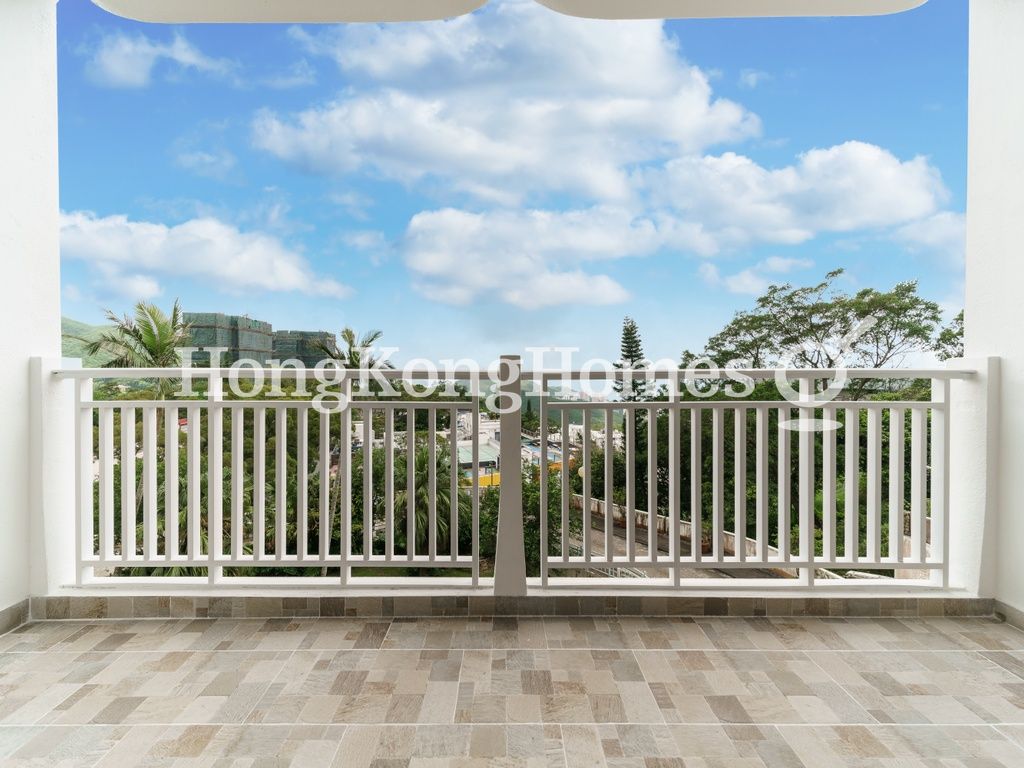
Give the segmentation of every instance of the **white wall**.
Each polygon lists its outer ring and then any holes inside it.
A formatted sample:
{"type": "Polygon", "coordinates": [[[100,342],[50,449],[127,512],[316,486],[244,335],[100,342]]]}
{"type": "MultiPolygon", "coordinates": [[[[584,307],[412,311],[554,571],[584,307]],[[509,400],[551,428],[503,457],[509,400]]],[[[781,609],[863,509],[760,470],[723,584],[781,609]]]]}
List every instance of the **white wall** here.
{"type": "Polygon", "coordinates": [[[0,381],[0,534],[0,610],[26,598],[29,592],[30,376],[29,357],[35,355],[58,357],[60,340],[56,67],[56,0],[1,0],[0,5],[0,227],[0,328],[0,357],[7,367],[0,381]]]}
{"type": "Polygon", "coordinates": [[[970,109],[967,272],[966,291],[966,354],[972,358],[994,355],[1001,357],[1000,420],[996,498],[998,513],[994,596],[1017,609],[1024,610],[1024,406],[1024,319],[1020,310],[1024,293],[1024,87],[1020,84],[1024,68],[1024,3],[1020,0],[971,0],[970,109]]]}

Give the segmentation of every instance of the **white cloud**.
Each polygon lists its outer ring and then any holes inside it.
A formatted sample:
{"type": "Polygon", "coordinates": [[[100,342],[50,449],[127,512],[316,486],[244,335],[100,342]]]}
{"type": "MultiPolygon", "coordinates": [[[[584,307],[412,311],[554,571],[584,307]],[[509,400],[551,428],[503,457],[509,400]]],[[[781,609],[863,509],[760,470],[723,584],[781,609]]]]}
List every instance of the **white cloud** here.
{"type": "Polygon", "coordinates": [[[119,32],[102,37],[92,50],[87,66],[87,74],[94,83],[102,86],[118,88],[144,88],[151,83],[154,69],[160,61],[167,61],[179,69],[189,70],[224,78],[232,77],[237,66],[229,60],[213,58],[204,54],[188,41],[181,33],[177,33],[167,42],[158,41],[141,34],[131,35],[119,32]]]}
{"type": "Polygon", "coordinates": [[[755,89],[764,83],[769,82],[774,79],[770,73],[755,69],[743,69],[740,73],[738,82],[741,87],[749,89],[755,89]]]}
{"type": "Polygon", "coordinates": [[[280,73],[263,78],[261,82],[264,86],[274,89],[285,90],[310,86],[316,83],[316,71],[307,60],[301,59],[293,64],[284,71],[280,73]]]}
{"type": "Polygon", "coordinates": [[[355,86],[331,102],[286,117],[264,110],[253,123],[254,145],[305,170],[332,175],[368,169],[408,185],[430,177],[477,199],[505,204],[564,191],[600,200],[622,200],[632,195],[628,169],[633,166],[759,135],[760,120],[734,102],[714,97],[707,75],[680,58],[676,43],[660,22],[601,23],[553,15],[533,2],[506,0],[473,15],[442,23],[383,26],[344,26],[313,34],[298,29],[292,33],[313,55],[330,55],[355,86]]]}
{"type": "Polygon", "coordinates": [[[609,275],[587,273],[582,267],[588,262],[601,262],[632,255],[646,255],[658,247],[660,237],[653,222],[635,220],[615,209],[594,209],[564,212],[528,211],[505,211],[478,213],[447,209],[416,214],[410,223],[402,245],[406,264],[416,277],[416,285],[425,295],[444,303],[467,304],[477,300],[495,301],[525,308],[565,304],[614,304],[628,299],[628,292],[609,275]]]}
{"type": "Polygon", "coordinates": [[[814,262],[808,259],[772,256],[751,267],[730,275],[723,275],[718,266],[710,262],[703,262],[698,269],[698,273],[703,280],[710,285],[722,287],[732,293],[748,295],[761,295],[774,281],[772,277],[815,266],[814,262]]]}
{"type": "Polygon", "coordinates": [[[131,220],[124,216],[99,217],[86,211],[61,214],[61,257],[85,261],[96,271],[104,284],[128,296],[147,298],[161,293],[158,277],[187,278],[207,282],[212,289],[233,293],[251,291],[296,292],[317,296],[341,298],[349,294],[349,289],[334,280],[315,275],[305,258],[274,237],[261,232],[243,232],[231,225],[211,217],[194,219],[175,226],[131,220]]]}
{"type": "Polygon", "coordinates": [[[962,213],[946,211],[905,225],[896,231],[895,240],[914,250],[935,253],[947,259],[950,265],[958,267],[963,264],[966,247],[966,217],[962,213]]]}
{"type": "Polygon", "coordinates": [[[210,150],[194,149],[181,149],[174,158],[177,166],[201,176],[218,180],[226,180],[237,165],[237,158],[229,151],[225,149],[210,150]]]}
{"type": "Polygon", "coordinates": [[[713,235],[716,249],[743,246],[753,243],[800,244],[823,232],[845,232],[902,225],[933,214],[949,197],[938,171],[923,156],[904,161],[878,146],[857,142],[849,142],[826,149],[815,149],[800,155],[795,165],[770,170],[735,152],[716,156],[693,156],[674,159],[661,168],[647,170],[641,175],[655,202],[684,220],[700,222],[704,229],[713,235]]]}
{"type": "MultiPolygon", "coordinates": [[[[871,232],[925,248],[924,220],[952,229],[942,217],[950,196],[938,171],[926,157],[900,158],[882,147],[857,141],[808,150],[783,167],[770,168],[738,152],[714,149],[760,136],[760,119],[743,106],[714,95],[712,74],[683,60],[676,40],[659,20],[611,24],[552,15],[529,0],[495,0],[478,13],[442,23],[395,25],[350,25],[290,32],[310,56],[330,57],[345,76],[347,89],[327,102],[288,114],[262,110],[252,121],[252,141],[256,147],[306,172],[337,177],[383,177],[453,206],[414,215],[398,247],[420,291],[440,302],[467,304],[485,299],[528,308],[559,303],[614,303],[627,297],[624,287],[595,263],[667,251],[708,256],[758,245],[799,245],[822,234],[871,232]]],[[[805,260],[777,256],[734,274],[721,275],[713,264],[702,267],[706,280],[738,293],[758,293],[776,276],[809,266],[805,260]]],[[[741,85],[757,88],[772,75],[753,69],[741,72],[741,85]]],[[[336,201],[358,217],[366,208],[348,194],[336,201]]]]}

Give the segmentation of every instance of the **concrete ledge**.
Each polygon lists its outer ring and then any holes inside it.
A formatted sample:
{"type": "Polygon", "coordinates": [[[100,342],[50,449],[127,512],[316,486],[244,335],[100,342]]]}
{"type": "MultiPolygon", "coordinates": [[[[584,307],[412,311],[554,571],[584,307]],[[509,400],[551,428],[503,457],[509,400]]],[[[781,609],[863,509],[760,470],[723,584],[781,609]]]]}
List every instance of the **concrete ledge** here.
{"type": "Polygon", "coordinates": [[[262,596],[208,597],[204,596],[72,596],[32,597],[31,620],[167,618],[415,617],[434,616],[733,616],[737,617],[792,616],[841,617],[992,617],[996,611],[994,600],[967,598],[833,598],[625,596],[532,596],[516,598],[497,598],[489,596],[268,597],[262,596]]]}
{"type": "Polygon", "coordinates": [[[0,611],[0,635],[18,627],[25,623],[29,620],[30,612],[30,603],[28,599],[22,601],[0,611]]]}

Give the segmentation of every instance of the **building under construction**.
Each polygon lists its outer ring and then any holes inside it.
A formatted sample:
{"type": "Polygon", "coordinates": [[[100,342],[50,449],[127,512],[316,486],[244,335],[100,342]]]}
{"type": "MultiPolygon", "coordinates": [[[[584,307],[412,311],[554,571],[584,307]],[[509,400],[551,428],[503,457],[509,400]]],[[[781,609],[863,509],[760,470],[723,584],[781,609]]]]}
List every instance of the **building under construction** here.
{"type": "MultiPolygon", "coordinates": [[[[183,319],[190,325],[191,339],[190,346],[207,350],[218,347],[224,350],[219,360],[222,366],[228,366],[241,359],[254,360],[265,364],[274,357],[273,331],[271,324],[244,316],[226,315],[222,313],[192,313],[186,312],[183,319]]],[[[201,351],[193,354],[194,363],[201,366],[210,365],[209,352],[201,351]]]]}
{"type": "Polygon", "coordinates": [[[330,345],[333,340],[333,334],[325,331],[293,331],[288,330],[273,332],[273,358],[281,361],[300,360],[306,368],[313,368],[326,356],[323,350],[323,345],[330,345]]]}
{"type": "MultiPolygon", "coordinates": [[[[273,331],[272,324],[245,316],[226,315],[222,313],[186,313],[183,318],[190,325],[191,337],[190,346],[204,350],[219,348],[225,350],[220,356],[220,365],[227,367],[239,360],[254,360],[264,365],[273,360],[299,360],[307,367],[312,368],[325,357],[321,345],[332,343],[333,335],[326,331],[273,331]]],[[[193,354],[193,363],[200,366],[210,365],[209,352],[201,351],[193,354]]]]}

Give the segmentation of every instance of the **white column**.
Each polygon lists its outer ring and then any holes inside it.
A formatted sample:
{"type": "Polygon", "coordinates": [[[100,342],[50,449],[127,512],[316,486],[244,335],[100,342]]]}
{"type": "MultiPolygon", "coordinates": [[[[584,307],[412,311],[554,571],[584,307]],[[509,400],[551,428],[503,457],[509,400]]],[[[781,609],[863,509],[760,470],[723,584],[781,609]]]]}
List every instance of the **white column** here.
{"type": "Polygon", "coordinates": [[[500,453],[501,475],[498,528],[496,545],[494,591],[497,597],[526,595],[526,581],[523,518],[522,466],[522,407],[509,410],[510,397],[521,397],[521,359],[516,356],[502,356],[499,377],[504,384],[500,387],[501,396],[498,401],[498,406],[508,411],[500,415],[500,453]]]}
{"type": "MultiPolygon", "coordinates": [[[[32,441],[30,430],[30,356],[58,357],[60,348],[57,134],[57,93],[56,0],[3,0],[0,4],[0,138],[0,328],[0,358],[5,364],[0,411],[0,528],[0,610],[25,599],[29,594],[30,511],[36,494],[30,479],[39,475],[31,465],[32,441]]],[[[49,479],[73,485],[73,477],[49,479]]]]}
{"type": "Polygon", "coordinates": [[[32,358],[31,363],[31,427],[30,528],[30,591],[32,595],[44,595],[77,582],[76,566],[75,407],[75,381],[55,379],[52,372],[61,368],[79,368],[80,360],[32,358]]]}
{"type": "MultiPolygon", "coordinates": [[[[986,552],[995,562],[990,595],[1017,609],[1024,611],[1024,484],[1020,478],[1024,460],[1024,337],[1021,333],[1021,298],[1024,279],[1024,141],[1024,91],[1018,81],[1024,68],[1024,3],[1019,0],[971,0],[969,135],[968,220],[966,271],[966,354],[969,358],[1000,357],[998,417],[999,432],[993,453],[996,466],[986,473],[985,502],[993,505],[995,519],[987,536],[994,537],[994,552],[986,552]]],[[[965,532],[962,525],[951,530],[952,543],[965,532]]],[[[965,469],[954,461],[951,468],[953,479],[965,469]]],[[[958,499],[953,497],[954,523],[958,499]]]]}

